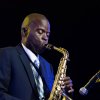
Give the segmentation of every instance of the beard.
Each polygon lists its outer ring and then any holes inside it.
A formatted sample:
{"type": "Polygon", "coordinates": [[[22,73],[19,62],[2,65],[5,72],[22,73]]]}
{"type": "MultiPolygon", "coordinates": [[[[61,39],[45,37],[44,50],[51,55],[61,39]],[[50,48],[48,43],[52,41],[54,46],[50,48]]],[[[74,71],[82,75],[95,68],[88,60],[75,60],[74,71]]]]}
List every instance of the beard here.
{"type": "Polygon", "coordinates": [[[45,45],[44,44],[40,44],[42,45],[37,45],[39,46],[35,47],[38,54],[39,54],[43,53],[46,49],[45,45]]]}
{"type": "Polygon", "coordinates": [[[40,54],[44,52],[46,48],[45,45],[46,44],[40,43],[35,43],[35,44],[29,41],[27,41],[26,46],[26,47],[36,54],[40,54]]]}

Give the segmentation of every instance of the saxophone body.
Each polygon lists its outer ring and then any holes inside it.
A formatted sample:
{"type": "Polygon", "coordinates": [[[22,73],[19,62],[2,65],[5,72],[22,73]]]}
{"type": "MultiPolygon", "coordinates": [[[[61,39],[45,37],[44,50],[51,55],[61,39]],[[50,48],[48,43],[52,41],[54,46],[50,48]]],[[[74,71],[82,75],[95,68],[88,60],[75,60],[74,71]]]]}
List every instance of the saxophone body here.
{"type": "Polygon", "coordinates": [[[61,87],[61,83],[59,83],[60,77],[62,77],[63,79],[64,75],[66,75],[67,66],[67,62],[69,59],[68,60],[69,55],[68,51],[66,49],[59,47],[59,48],[54,46],[50,44],[49,44],[45,46],[47,47],[45,48],[49,49],[53,49],[63,54],[63,56],[60,60],[60,62],[58,68],[56,76],[55,74],[55,79],[53,85],[52,90],[48,99],[49,100],[72,100],[69,96],[64,93],[61,87]]]}

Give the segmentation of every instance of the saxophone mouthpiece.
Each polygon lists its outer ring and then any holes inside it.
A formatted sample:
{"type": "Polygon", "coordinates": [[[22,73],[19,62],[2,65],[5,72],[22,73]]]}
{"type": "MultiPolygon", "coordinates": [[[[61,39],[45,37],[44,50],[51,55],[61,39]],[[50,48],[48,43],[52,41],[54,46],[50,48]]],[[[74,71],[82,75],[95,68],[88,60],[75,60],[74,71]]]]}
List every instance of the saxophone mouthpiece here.
{"type": "Polygon", "coordinates": [[[50,50],[55,48],[54,47],[52,44],[47,44],[46,43],[45,48],[50,50]]]}

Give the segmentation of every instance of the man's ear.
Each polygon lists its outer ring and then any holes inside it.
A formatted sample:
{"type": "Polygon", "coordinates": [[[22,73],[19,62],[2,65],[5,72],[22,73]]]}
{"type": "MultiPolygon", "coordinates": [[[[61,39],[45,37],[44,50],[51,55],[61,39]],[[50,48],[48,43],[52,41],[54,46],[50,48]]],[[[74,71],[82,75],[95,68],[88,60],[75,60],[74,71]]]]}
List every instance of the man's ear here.
{"type": "Polygon", "coordinates": [[[23,35],[23,36],[27,36],[29,34],[30,30],[30,28],[28,27],[24,27],[26,28],[22,28],[21,31],[23,35]]]}

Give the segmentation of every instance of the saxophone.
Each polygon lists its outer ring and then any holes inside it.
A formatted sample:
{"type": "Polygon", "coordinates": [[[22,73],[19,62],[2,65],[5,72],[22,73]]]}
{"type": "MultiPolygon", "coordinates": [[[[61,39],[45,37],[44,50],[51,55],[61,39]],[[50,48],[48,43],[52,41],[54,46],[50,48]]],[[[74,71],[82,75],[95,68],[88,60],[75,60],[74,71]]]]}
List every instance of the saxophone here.
{"type": "Polygon", "coordinates": [[[63,48],[59,47],[59,48],[55,46],[52,45],[52,44],[48,44],[47,43],[46,48],[50,50],[53,49],[63,54],[63,56],[60,60],[59,67],[58,65],[57,75],[56,73],[55,78],[51,92],[49,97],[48,100],[72,100],[69,96],[65,94],[61,88],[61,83],[59,83],[60,77],[64,77],[65,74],[66,76],[67,65],[66,64],[69,56],[69,54],[67,50],[63,48]]]}

